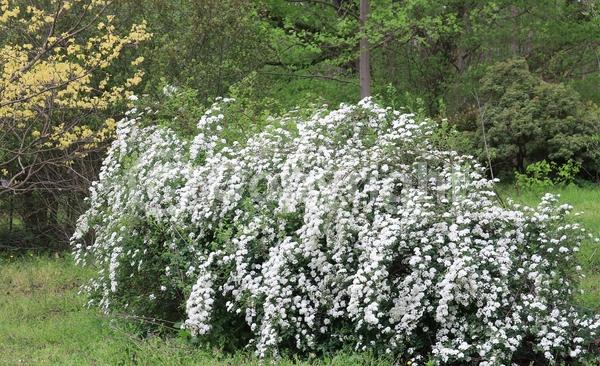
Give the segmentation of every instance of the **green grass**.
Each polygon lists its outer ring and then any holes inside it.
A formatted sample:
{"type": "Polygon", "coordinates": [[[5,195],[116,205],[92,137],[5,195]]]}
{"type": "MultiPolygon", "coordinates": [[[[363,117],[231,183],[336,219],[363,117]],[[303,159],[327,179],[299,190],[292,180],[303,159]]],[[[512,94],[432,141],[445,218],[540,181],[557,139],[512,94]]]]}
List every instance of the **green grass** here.
{"type": "MultiPolygon", "coordinates": [[[[234,355],[224,355],[216,351],[200,349],[179,338],[164,339],[157,337],[142,339],[134,337],[126,321],[105,316],[92,309],[84,308],[85,299],[77,294],[79,285],[92,274],[88,269],[77,267],[69,257],[28,256],[11,258],[9,253],[8,257],[0,257],[0,365],[261,365],[259,361],[247,353],[240,352],[234,355]]],[[[576,211],[583,211],[579,219],[587,229],[600,234],[600,188],[586,188],[568,187],[553,190],[561,195],[562,200],[573,205],[576,211]]],[[[586,292],[579,299],[582,306],[600,311],[600,254],[599,245],[586,242],[579,256],[587,277],[581,285],[586,292]]],[[[378,360],[366,354],[345,353],[333,357],[316,360],[299,361],[291,359],[279,360],[278,365],[304,364],[309,365],[380,365],[390,364],[389,360],[378,360]]],[[[516,201],[532,205],[536,203],[544,192],[520,192],[505,186],[500,190],[505,199],[509,195],[516,201]]]]}
{"type": "MultiPolygon", "coordinates": [[[[216,351],[200,349],[179,338],[164,339],[157,337],[142,339],[134,337],[128,329],[126,321],[105,316],[92,309],[85,309],[85,298],[77,294],[79,285],[91,275],[91,271],[75,266],[71,258],[29,256],[17,257],[0,257],[0,365],[233,365],[260,365],[269,363],[262,363],[250,354],[241,352],[234,355],[224,355],[216,351]]],[[[277,365],[390,365],[389,361],[377,360],[366,354],[354,354],[348,353],[317,360],[298,361],[291,359],[278,360],[277,365]]]]}

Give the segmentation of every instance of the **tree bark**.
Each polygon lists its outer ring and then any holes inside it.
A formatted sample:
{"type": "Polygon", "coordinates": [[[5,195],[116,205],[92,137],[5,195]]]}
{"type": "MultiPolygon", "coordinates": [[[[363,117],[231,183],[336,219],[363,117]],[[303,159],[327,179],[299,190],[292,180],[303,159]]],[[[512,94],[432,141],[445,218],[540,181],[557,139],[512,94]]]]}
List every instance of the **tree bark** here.
{"type": "Polygon", "coordinates": [[[368,38],[366,35],[366,24],[369,13],[369,4],[368,0],[360,0],[360,14],[359,18],[360,24],[360,30],[362,34],[359,47],[360,48],[359,65],[360,91],[361,100],[362,99],[371,95],[371,83],[370,64],[369,43],[368,38]]]}

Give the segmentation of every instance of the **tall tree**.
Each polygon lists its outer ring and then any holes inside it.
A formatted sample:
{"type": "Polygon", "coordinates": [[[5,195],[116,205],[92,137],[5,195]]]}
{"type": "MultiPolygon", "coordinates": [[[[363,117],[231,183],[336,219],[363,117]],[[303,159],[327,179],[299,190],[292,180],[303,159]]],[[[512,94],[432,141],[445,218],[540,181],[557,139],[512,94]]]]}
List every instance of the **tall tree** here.
{"type": "Polygon", "coordinates": [[[142,80],[144,72],[140,65],[145,59],[134,55],[132,49],[151,37],[144,23],[132,24],[122,32],[116,30],[117,17],[108,13],[109,2],[92,0],[59,0],[37,1],[0,0],[0,200],[10,201],[18,207],[21,220],[32,232],[42,233],[50,240],[65,232],[63,225],[56,225],[58,220],[71,216],[98,173],[102,152],[109,143],[116,131],[115,117],[126,108],[127,99],[142,80]]]}
{"type": "Polygon", "coordinates": [[[370,53],[368,35],[366,34],[369,11],[369,0],[360,0],[360,19],[359,17],[361,35],[360,42],[359,72],[360,84],[360,93],[361,99],[367,97],[371,96],[371,84],[370,61],[370,53]]]}

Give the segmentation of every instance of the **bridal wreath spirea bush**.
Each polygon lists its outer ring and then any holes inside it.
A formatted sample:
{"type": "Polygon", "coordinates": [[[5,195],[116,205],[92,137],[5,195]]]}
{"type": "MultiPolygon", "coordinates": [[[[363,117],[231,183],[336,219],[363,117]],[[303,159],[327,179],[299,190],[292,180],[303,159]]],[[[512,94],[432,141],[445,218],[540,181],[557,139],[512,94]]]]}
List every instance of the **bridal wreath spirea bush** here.
{"type": "Polygon", "coordinates": [[[493,192],[493,183],[483,176],[483,170],[471,158],[435,149],[430,142],[431,124],[377,105],[368,99],[332,111],[318,110],[308,118],[298,111],[273,120],[270,127],[240,143],[224,143],[224,112],[230,100],[224,99],[213,106],[198,123],[198,135],[188,142],[163,127],[141,127],[140,122],[154,111],[132,111],[118,125],[118,136],[107,156],[99,180],[92,186],[89,210],[80,219],[73,239],[77,261],[98,265],[99,273],[84,289],[102,309],[166,319],[185,319],[182,326],[206,342],[226,339],[253,348],[260,357],[275,356],[282,351],[306,353],[338,350],[346,347],[390,353],[415,363],[427,362],[490,365],[505,364],[520,358],[545,358],[548,363],[594,358],[593,341],[599,337],[600,318],[583,314],[571,305],[579,276],[575,256],[581,241],[588,238],[581,227],[567,219],[568,207],[547,194],[536,209],[501,203],[493,192]]]}

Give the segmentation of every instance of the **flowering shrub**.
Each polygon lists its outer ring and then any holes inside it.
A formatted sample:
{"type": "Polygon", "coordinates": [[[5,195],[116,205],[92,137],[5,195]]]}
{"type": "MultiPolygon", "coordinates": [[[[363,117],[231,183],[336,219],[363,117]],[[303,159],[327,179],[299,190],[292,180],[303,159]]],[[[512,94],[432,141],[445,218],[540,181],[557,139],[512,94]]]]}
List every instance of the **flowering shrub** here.
{"type": "Polygon", "coordinates": [[[578,278],[575,254],[586,234],[579,225],[568,220],[569,207],[548,194],[536,208],[500,204],[482,170],[471,158],[433,148],[428,139],[433,129],[428,122],[417,123],[412,116],[379,107],[367,99],[356,105],[343,105],[335,111],[318,110],[308,119],[296,111],[272,121],[272,126],[242,142],[228,144],[222,139],[224,99],[207,111],[198,124],[199,131],[193,141],[183,141],[167,128],[137,126],[150,111],[133,111],[118,124],[117,135],[89,199],[90,208],[80,219],[73,241],[78,262],[98,264],[99,273],[85,288],[92,302],[107,311],[121,311],[173,320],[185,315],[183,326],[207,342],[226,337],[251,346],[260,357],[273,356],[284,350],[307,352],[335,350],[346,346],[396,354],[421,364],[431,358],[440,363],[503,364],[521,357],[542,357],[549,363],[584,359],[600,330],[600,317],[583,315],[571,305],[578,278]]]}

